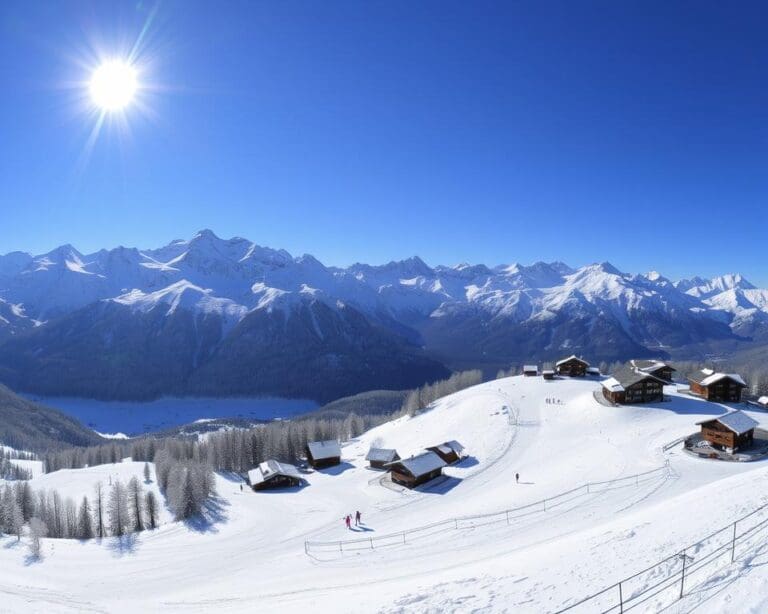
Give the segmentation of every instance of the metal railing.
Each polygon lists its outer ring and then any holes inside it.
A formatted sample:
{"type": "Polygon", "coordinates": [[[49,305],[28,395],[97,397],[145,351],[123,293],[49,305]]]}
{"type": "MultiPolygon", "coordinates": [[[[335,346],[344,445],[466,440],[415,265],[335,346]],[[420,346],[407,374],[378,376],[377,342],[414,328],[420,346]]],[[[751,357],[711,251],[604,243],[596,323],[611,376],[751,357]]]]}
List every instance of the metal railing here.
{"type": "Polygon", "coordinates": [[[766,545],[762,532],[768,529],[768,504],[765,504],[668,557],[591,595],[556,611],[555,614],[584,612],[605,614],[630,612],[653,599],[653,609],[657,610],[682,599],[686,595],[686,591],[702,585],[718,571],[732,564],[740,554],[746,554],[766,545]]]}
{"type": "Polygon", "coordinates": [[[666,479],[670,473],[669,460],[664,465],[645,472],[599,482],[590,482],[556,495],[521,506],[484,514],[460,516],[393,533],[354,539],[329,541],[305,541],[304,546],[306,555],[314,553],[340,553],[407,544],[410,539],[426,537],[448,531],[457,531],[505,523],[510,526],[513,520],[533,514],[552,510],[570,501],[591,494],[595,494],[629,486],[636,486],[660,476],[666,479]]]}

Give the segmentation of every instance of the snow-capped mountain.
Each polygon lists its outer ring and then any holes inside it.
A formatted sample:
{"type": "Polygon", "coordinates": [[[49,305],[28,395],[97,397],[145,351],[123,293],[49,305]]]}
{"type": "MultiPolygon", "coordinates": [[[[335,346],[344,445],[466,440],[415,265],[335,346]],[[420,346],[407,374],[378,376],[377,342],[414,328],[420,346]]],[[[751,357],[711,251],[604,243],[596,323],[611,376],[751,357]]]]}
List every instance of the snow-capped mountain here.
{"type": "Polygon", "coordinates": [[[739,275],[671,281],[656,271],[640,275],[626,274],[607,262],[574,269],[560,262],[489,266],[464,264],[431,267],[417,257],[381,265],[355,264],[346,268],[327,267],[310,255],[295,257],[285,251],[262,247],[244,238],[221,239],[208,229],[187,240],[176,240],[158,249],[117,248],[84,255],[68,244],[40,256],[16,252],[0,257],[0,379],[18,387],[42,392],[132,397],[174,393],[247,394],[264,392],[322,399],[367,388],[410,386],[445,373],[445,367],[496,366],[527,359],[548,359],[576,351],[597,360],[666,354],[686,357],[761,340],[768,330],[768,291],[758,289],[739,275]]]}

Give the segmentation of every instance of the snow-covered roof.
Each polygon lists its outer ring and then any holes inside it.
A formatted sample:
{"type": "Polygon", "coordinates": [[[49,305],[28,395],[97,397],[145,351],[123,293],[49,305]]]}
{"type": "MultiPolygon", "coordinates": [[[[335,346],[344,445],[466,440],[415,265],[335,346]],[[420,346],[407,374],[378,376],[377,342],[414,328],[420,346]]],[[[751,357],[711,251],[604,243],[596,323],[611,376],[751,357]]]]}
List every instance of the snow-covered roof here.
{"type": "Polygon", "coordinates": [[[615,377],[612,377],[607,379],[602,382],[602,386],[611,392],[620,392],[624,391],[624,387],[621,384],[615,377]]]}
{"type": "Polygon", "coordinates": [[[762,396],[758,398],[757,403],[759,404],[768,406],[768,396],[762,396]]]}
{"type": "Polygon", "coordinates": [[[298,479],[303,479],[297,468],[293,465],[286,463],[281,463],[273,459],[269,459],[248,472],[248,478],[251,485],[259,484],[267,481],[277,475],[281,475],[291,477],[298,479]]]}
{"type": "Polygon", "coordinates": [[[428,451],[407,459],[404,459],[387,464],[392,465],[401,465],[410,473],[415,477],[419,477],[439,468],[445,467],[446,463],[434,452],[428,451]]]}
{"type": "Polygon", "coordinates": [[[635,384],[647,379],[651,379],[665,385],[667,382],[650,373],[629,367],[624,367],[614,372],[612,379],[616,380],[624,389],[635,384]]]}
{"type": "Polygon", "coordinates": [[[435,449],[439,450],[442,454],[449,454],[454,453],[460,457],[464,454],[464,446],[455,440],[451,440],[435,446],[432,446],[431,449],[435,449]]]}
{"type": "Polygon", "coordinates": [[[740,410],[736,410],[717,417],[695,423],[699,425],[714,421],[718,422],[738,435],[745,433],[758,426],[758,422],[740,410]]]}
{"type": "Polygon", "coordinates": [[[575,355],[572,355],[568,357],[557,362],[556,361],[556,366],[559,366],[568,362],[575,360],[582,363],[587,366],[589,366],[588,362],[580,358],[575,355]]]}
{"type": "Polygon", "coordinates": [[[588,367],[587,369],[587,373],[600,375],[600,369],[597,367],[588,367]]]}
{"type": "Polygon", "coordinates": [[[543,371],[542,369],[542,374],[553,374],[556,372],[552,369],[544,369],[543,371]]]}
{"type": "Polygon", "coordinates": [[[710,369],[702,369],[698,374],[689,378],[693,381],[698,383],[703,386],[708,386],[726,378],[730,379],[740,385],[746,387],[746,383],[740,375],[733,373],[725,373],[715,372],[710,369]]]}
{"type": "Polygon", "coordinates": [[[396,449],[387,449],[371,447],[364,460],[380,462],[385,462],[385,463],[394,461],[398,455],[396,449]]]}
{"type": "Polygon", "coordinates": [[[524,365],[523,368],[524,371],[534,371],[538,372],[538,366],[536,365],[524,365]]]}
{"type": "Polygon", "coordinates": [[[672,366],[665,362],[660,360],[647,359],[639,360],[641,359],[630,360],[631,365],[640,370],[645,372],[654,373],[659,370],[665,368],[670,369],[673,371],[677,371],[672,366]]]}
{"type": "Polygon", "coordinates": [[[317,460],[341,457],[341,449],[339,443],[335,440],[329,440],[325,441],[308,442],[307,446],[313,459],[317,460]]]}

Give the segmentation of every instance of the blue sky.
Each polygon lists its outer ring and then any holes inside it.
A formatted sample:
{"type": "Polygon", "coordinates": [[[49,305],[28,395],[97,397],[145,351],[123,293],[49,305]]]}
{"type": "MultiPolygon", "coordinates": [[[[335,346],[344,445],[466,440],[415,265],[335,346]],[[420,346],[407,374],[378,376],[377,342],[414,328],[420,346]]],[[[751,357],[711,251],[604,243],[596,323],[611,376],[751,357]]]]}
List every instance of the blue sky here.
{"type": "Polygon", "coordinates": [[[739,271],[768,286],[764,252],[768,185],[768,43],[765,4],[705,2],[207,2],[6,2],[0,4],[0,167],[0,253],[18,249],[40,253],[67,242],[84,251],[119,245],[155,246],[209,227],[222,236],[243,235],[261,244],[315,255],[327,264],[376,263],[418,254],[429,263],[566,261],[574,266],[607,259],[628,272],[657,269],[671,277],[739,271]],[[84,90],[98,57],[126,54],[144,29],[137,66],[144,89],[123,123],[107,121],[90,150],[86,147],[95,119],[84,90]]]}

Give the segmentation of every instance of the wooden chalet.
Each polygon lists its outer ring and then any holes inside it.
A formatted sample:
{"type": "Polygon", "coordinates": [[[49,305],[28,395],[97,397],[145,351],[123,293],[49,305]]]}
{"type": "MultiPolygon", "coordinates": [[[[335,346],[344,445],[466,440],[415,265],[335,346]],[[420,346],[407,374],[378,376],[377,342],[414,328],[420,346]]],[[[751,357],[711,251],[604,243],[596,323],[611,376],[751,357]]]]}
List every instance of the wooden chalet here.
{"type": "Polygon", "coordinates": [[[338,465],[341,461],[341,451],[339,443],[334,440],[309,442],[304,450],[309,464],[316,469],[338,465]]]}
{"type": "Polygon", "coordinates": [[[459,442],[452,440],[438,445],[425,448],[427,450],[435,453],[448,465],[455,463],[466,457],[465,449],[459,442]]]}
{"type": "Polygon", "coordinates": [[[714,447],[731,451],[747,448],[753,444],[754,430],[759,423],[741,411],[733,411],[712,419],[705,420],[697,423],[701,428],[701,436],[714,447]]]}
{"type": "Polygon", "coordinates": [[[305,481],[295,466],[271,459],[259,464],[259,466],[253,469],[248,472],[248,480],[251,487],[254,491],[276,488],[299,486],[305,481]]]}
{"type": "Polygon", "coordinates": [[[588,362],[574,355],[568,357],[557,362],[555,367],[559,375],[575,377],[574,376],[582,377],[586,375],[587,370],[590,366],[588,362]]]}
{"type": "Polygon", "coordinates": [[[725,402],[740,402],[742,391],[747,385],[740,375],[732,373],[729,374],[716,372],[711,369],[703,369],[693,376],[689,377],[690,388],[690,392],[710,401],[725,402]]]}
{"type": "Polygon", "coordinates": [[[538,376],[539,370],[537,365],[523,365],[523,375],[527,377],[538,376]]]}
{"type": "Polygon", "coordinates": [[[446,466],[446,462],[434,452],[427,451],[407,459],[403,459],[387,464],[393,482],[410,488],[414,488],[434,479],[442,475],[442,469],[446,466]]]}
{"type": "Polygon", "coordinates": [[[542,375],[543,379],[548,380],[554,380],[555,378],[555,371],[552,369],[545,369],[542,371],[542,375]]]}
{"type": "Polygon", "coordinates": [[[612,377],[602,382],[603,396],[612,403],[623,404],[648,403],[663,400],[663,387],[666,382],[653,375],[626,367],[616,372],[612,377]]]}
{"type": "Polygon", "coordinates": [[[667,382],[671,383],[673,379],[673,373],[677,371],[672,366],[665,362],[658,360],[641,360],[637,359],[629,361],[631,365],[638,370],[655,376],[667,382]]]}
{"type": "Polygon", "coordinates": [[[386,464],[400,460],[400,457],[396,450],[371,447],[365,458],[368,461],[371,468],[380,469],[387,469],[386,464]]]}

